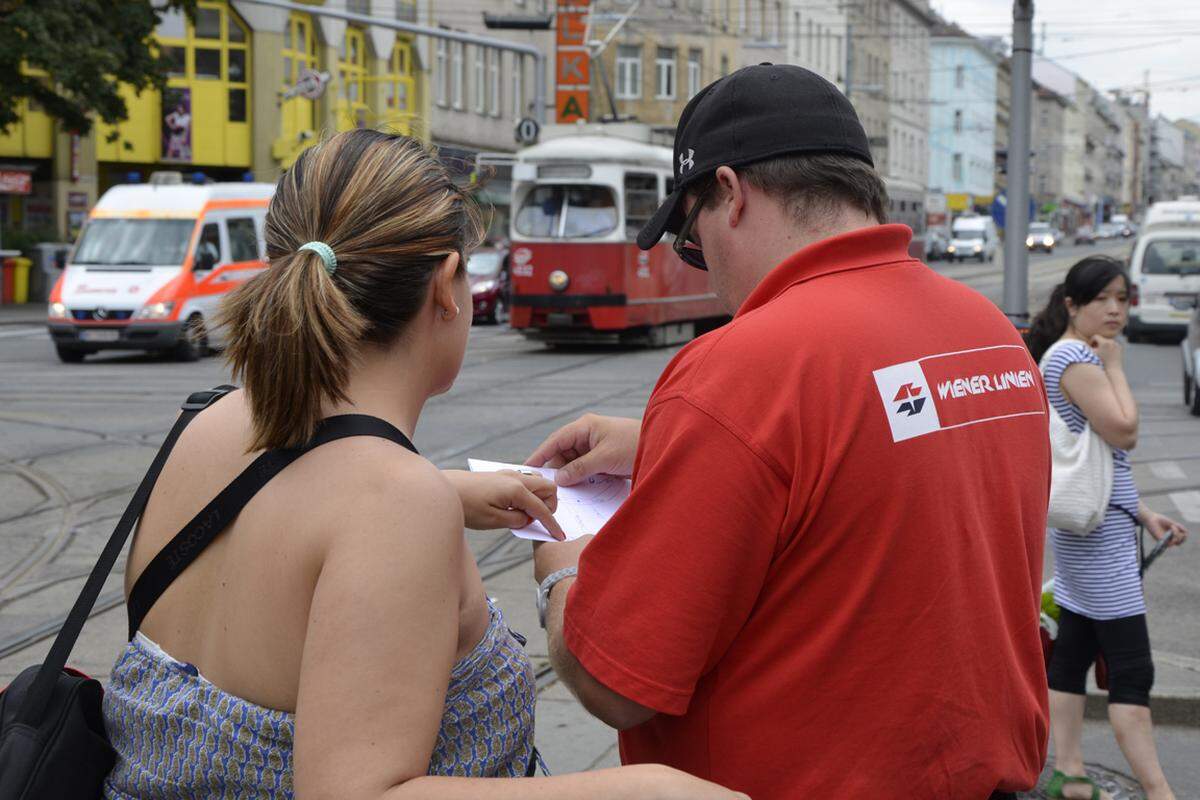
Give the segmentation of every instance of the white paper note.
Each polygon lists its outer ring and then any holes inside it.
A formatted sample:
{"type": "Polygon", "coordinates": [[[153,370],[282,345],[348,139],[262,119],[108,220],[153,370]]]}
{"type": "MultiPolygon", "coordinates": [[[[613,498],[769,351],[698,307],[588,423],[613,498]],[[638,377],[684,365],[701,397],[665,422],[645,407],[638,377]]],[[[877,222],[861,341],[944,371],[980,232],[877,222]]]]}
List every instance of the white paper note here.
{"type": "MultiPolygon", "coordinates": [[[[594,475],[574,486],[557,488],[558,505],[554,517],[570,541],[584,535],[597,533],[620,506],[630,492],[630,479],[604,475],[594,475]]],[[[553,482],[556,469],[533,467],[468,458],[468,467],[473,472],[492,472],[504,470],[539,474],[553,482]]],[[[534,520],[531,525],[511,531],[516,537],[540,541],[556,541],[541,523],[534,520]]]]}

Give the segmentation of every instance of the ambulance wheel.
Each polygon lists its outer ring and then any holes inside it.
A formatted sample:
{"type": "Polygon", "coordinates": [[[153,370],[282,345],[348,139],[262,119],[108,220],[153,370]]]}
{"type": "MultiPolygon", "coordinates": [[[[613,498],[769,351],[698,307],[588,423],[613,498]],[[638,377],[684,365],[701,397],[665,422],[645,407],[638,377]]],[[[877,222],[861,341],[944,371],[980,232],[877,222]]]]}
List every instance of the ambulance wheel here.
{"type": "Polygon", "coordinates": [[[61,345],[56,345],[57,354],[61,362],[69,364],[75,364],[82,363],[86,354],[84,351],[76,349],[65,347],[61,345]]]}
{"type": "Polygon", "coordinates": [[[193,314],[188,319],[182,332],[181,337],[174,350],[176,360],[186,362],[193,362],[199,360],[208,350],[204,321],[200,314],[193,314]]]}

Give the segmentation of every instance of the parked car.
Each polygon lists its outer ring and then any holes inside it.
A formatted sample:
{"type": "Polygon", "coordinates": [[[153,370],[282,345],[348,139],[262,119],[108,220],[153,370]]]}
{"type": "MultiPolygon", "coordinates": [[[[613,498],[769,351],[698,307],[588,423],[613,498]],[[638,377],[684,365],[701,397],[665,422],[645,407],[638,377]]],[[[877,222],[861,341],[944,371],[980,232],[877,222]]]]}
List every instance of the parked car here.
{"type": "Polygon", "coordinates": [[[1194,307],[1189,318],[1185,336],[1181,342],[1183,367],[1182,371],[1183,395],[1184,404],[1193,416],[1200,416],[1200,370],[1198,362],[1200,358],[1200,308],[1194,307]]]}
{"type": "Polygon", "coordinates": [[[509,313],[509,294],[508,251],[502,248],[480,248],[471,253],[467,262],[467,271],[471,286],[473,306],[473,321],[494,324],[507,322],[509,313]]]}
{"type": "Polygon", "coordinates": [[[941,260],[947,258],[947,249],[950,243],[948,238],[943,232],[934,229],[930,229],[926,231],[925,250],[925,262],[931,262],[941,260]]]}
{"type": "Polygon", "coordinates": [[[1091,226],[1084,225],[1077,229],[1074,236],[1074,243],[1077,245],[1085,244],[1094,245],[1096,242],[1096,236],[1095,232],[1091,226]]]}
{"type": "MultiPolygon", "coordinates": [[[[1187,334],[1190,322],[1195,315],[1197,296],[1200,291],[1200,202],[1167,202],[1153,205],[1147,212],[1141,234],[1134,245],[1130,259],[1130,279],[1132,284],[1129,319],[1126,332],[1131,342],[1147,334],[1187,334]]],[[[1185,363],[1185,373],[1190,365],[1185,363]]]]}
{"type": "Polygon", "coordinates": [[[1040,250],[1051,254],[1058,242],[1058,232],[1045,222],[1032,222],[1029,226],[1026,242],[1027,250],[1032,251],[1040,250]]]}

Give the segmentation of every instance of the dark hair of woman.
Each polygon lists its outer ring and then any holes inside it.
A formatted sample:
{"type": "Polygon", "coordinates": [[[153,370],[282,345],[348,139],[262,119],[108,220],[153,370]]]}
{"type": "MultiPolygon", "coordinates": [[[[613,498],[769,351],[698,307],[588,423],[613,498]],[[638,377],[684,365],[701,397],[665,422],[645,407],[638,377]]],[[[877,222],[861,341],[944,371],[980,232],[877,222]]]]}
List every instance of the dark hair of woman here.
{"type": "Polygon", "coordinates": [[[1062,336],[1068,327],[1069,317],[1066,300],[1070,299],[1075,306],[1083,306],[1095,299],[1114,278],[1122,276],[1128,291],[1129,279],[1122,262],[1108,256],[1096,255],[1084,258],[1072,266],[1062,282],[1055,287],[1045,308],[1035,316],[1025,337],[1026,342],[1035,361],[1039,361],[1048,348],[1062,336]]]}

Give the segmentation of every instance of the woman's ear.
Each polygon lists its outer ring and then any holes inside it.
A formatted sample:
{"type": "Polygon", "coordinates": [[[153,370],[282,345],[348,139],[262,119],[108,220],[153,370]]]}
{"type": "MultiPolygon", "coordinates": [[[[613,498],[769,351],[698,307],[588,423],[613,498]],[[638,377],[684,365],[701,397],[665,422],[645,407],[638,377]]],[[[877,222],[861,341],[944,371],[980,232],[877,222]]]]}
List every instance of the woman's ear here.
{"type": "Polygon", "coordinates": [[[432,282],[434,310],[438,315],[445,319],[453,319],[460,311],[455,297],[454,284],[459,272],[460,254],[455,252],[446,256],[440,264],[436,267],[432,282]]]}

